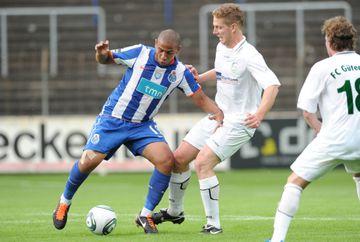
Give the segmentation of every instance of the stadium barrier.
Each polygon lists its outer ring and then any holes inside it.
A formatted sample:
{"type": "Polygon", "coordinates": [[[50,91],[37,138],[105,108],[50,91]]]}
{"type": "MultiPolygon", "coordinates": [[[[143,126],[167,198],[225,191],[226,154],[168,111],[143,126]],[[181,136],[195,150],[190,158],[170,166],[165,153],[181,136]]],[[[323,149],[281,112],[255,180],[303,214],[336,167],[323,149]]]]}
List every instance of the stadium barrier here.
{"type": "Polygon", "coordinates": [[[266,120],[261,123],[261,125],[255,133],[254,137],[237,152],[231,157],[231,168],[235,169],[244,168],[275,167],[289,167],[292,162],[293,162],[306,146],[314,137],[314,131],[309,128],[304,119],[300,118],[301,119],[276,119],[266,120]]]}
{"type": "MultiPolygon", "coordinates": [[[[65,172],[69,171],[74,161],[79,158],[95,118],[88,116],[23,116],[21,117],[2,117],[0,121],[0,173],[48,172],[65,172]]],[[[313,133],[302,119],[276,119],[272,120],[265,120],[255,134],[251,141],[229,159],[223,162],[216,169],[223,170],[242,168],[271,167],[288,166],[302,150],[313,137],[313,133]]],[[[160,114],[156,119],[159,127],[165,136],[170,146],[174,150],[188,131],[204,114],[160,114]]],[[[141,157],[134,157],[123,145],[111,160],[103,162],[95,171],[102,173],[111,172],[125,172],[148,171],[153,169],[152,164],[141,157]]]]}
{"type": "MultiPolygon", "coordinates": [[[[82,148],[92,127],[95,117],[91,116],[36,116],[6,117],[0,118],[0,173],[48,172],[68,172],[72,166],[73,162],[79,158],[82,152],[82,148]]],[[[181,140],[196,121],[202,118],[204,114],[179,114],[173,115],[161,114],[156,119],[159,128],[165,136],[170,146],[173,150],[177,147],[181,140]]],[[[95,171],[102,173],[111,172],[125,172],[148,171],[153,169],[152,164],[141,157],[135,157],[122,145],[111,160],[103,162],[95,171]]],[[[230,169],[229,160],[226,160],[218,169],[223,170],[230,169]]]]}

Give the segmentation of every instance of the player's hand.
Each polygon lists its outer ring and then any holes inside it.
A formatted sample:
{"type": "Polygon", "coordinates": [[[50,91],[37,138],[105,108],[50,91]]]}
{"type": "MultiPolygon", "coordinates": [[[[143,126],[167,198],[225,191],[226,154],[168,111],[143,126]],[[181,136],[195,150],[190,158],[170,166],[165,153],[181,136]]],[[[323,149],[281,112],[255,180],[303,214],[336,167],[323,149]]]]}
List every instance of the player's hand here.
{"type": "Polygon", "coordinates": [[[103,55],[107,55],[109,51],[109,41],[107,40],[103,41],[101,41],[95,45],[95,50],[98,54],[103,55]]]}
{"type": "Polygon", "coordinates": [[[216,120],[218,124],[216,130],[219,127],[223,126],[223,124],[224,114],[222,110],[219,110],[219,111],[213,114],[209,114],[209,119],[212,120],[216,120]]]}
{"type": "Polygon", "coordinates": [[[256,114],[252,114],[248,113],[244,121],[245,121],[245,126],[247,126],[249,128],[258,128],[260,125],[261,124],[262,118],[261,118],[255,113],[256,114]]]}
{"type": "Polygon", "coordinates": [[[199,75],[197,69],[193,66],[189,64],[186,64],[187,67],[193,75],[195,79],[196,80],[200,79],[199,78],[199,75]]]}

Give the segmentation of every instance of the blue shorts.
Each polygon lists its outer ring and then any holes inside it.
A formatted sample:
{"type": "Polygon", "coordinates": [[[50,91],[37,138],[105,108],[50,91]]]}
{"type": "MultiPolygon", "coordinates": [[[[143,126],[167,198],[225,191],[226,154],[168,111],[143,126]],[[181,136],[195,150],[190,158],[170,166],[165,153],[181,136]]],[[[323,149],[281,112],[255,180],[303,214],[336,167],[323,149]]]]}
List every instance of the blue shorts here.
{"type": "Polygon", "coordinates": [[[143,151],[148,144],[156,142],[166,142],[164,137],[157,127],[157,124],[152,120],[141,123],[133,123],[109,116],[98,116],[94,124],[86,144],[84,150],[93,150],[107,155],[106,160],[110,159],[120,146],[123,144],[135,155],[142,155],[143,151]]]}

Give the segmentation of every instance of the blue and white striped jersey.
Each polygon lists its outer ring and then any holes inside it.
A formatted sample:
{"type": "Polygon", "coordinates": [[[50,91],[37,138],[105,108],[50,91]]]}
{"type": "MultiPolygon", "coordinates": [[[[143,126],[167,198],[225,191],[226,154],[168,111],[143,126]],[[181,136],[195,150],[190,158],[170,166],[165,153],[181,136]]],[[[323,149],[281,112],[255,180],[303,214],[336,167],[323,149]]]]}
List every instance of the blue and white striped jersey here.
{"type": "Polygon", "coordinates": [[[128,67],[122,79],[117,87],[113,91],[104,105],[100,115],[108,115],[128,121],[135,122],[143,122],[152,119],[157,113],[160,107],[166,99],[172,92],[177,87],[189,97],[200,88],[199,84],[194,80],[193,76],[186,66],[175,58],[175,60],[170,66],[160,66],[155,59],[155,48],[139,44],[124,48],[111,50],[112,57],[117,64],[125,65],[128,67]]]}

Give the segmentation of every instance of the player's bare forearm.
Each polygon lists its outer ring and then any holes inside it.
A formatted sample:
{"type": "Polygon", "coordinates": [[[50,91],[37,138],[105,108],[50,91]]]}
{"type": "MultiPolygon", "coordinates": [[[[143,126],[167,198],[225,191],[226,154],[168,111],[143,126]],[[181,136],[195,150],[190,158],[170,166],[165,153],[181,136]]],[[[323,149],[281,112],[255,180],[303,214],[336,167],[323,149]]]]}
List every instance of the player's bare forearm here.
{"type": "Polygon", "coordinates": [[[259,113],[261,120],[265,117],[266,113],[270,111],[274,104],[279,91],[279,86],[277,85],[273,85],[268,87],[264,90],[264,91],[260,105],[258,109],[257,113],[259,113]]]}
{"type": "Polygon", "coordinates": [[[311,113],[306,111],[303,111],[303,115],[304,119],[309,126],[315,131],[315,134],[318,134],[321,128],[321,124],[322,124],[315,113],[311,113]]]}
{"type": "Polygon", "coordinates": [[[215,81],[216,79],[216,73],[215,69],[212,69],[199,75],[198,76],[197,81],[198,83],[202,83],[206,81],[215,81]]]}
{"type": "Polygon", "coordinates": [[[279,85],[273,85],[268,87],[264,90],[264,91],[259,108],[258,109],[255,114],[247,114],[247,116],[244,121],[245,121],[245,125],[250,128],[258,128],[268,112],[270,111],[272,107],[275,102],[278,92],[279,85]]]}
{"type": "Polygon", "coordinates": [[[216,73],[215,69],[212,69],[206,72],[199,75],[197,70],[194,66],[190,65],[186,65],[187,67],[193,75],[195,79],[198,83],[202,83],[206,81],[212,80],[216,80],[216,73]]]}
{"type": "Polygon", "coordinates": [[[193,102],[204,111],[210,115],[209,118],[215,120],[220,124],[218,125],[222,125],[224,117],[224,115],[222,111],[213,100],[206,96],[202,90],[197,90],[192,97],[193,102]]]}

